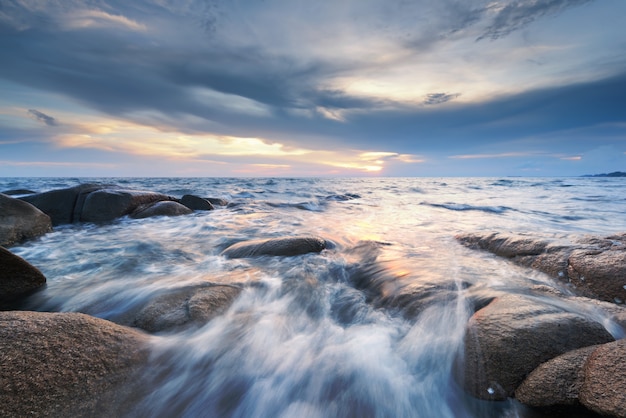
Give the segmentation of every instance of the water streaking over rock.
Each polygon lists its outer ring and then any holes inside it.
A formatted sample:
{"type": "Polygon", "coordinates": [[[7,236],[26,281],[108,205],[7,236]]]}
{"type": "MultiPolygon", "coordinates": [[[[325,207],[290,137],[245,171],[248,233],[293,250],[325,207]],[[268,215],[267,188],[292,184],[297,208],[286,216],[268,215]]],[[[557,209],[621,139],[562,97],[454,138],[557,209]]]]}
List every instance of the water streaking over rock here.
{"type": "MultiPolygon", "coordinates": [[[[607,341],[623,338],[624,305],[581,298],[582,283],[571,284],[559,278],[559,269],[538,268],[540,260],[553,261],[543,242],[559,248],[587,234],[608,238],[626,230],[623,178],[414,179],[204,179],[200,178],[144,179],[32,179],[0,179],[0,191],[19,190],[41,193],[86,184],[116,185],[117,190],[139,190],[162,201],[193,206],[189,210],[159,211],[139,220],[132,216],[145,202],[106,220],[65,216],[46,234],[14,245],[8,249],[38,268],[47,279],[45,287],[26,298],[18,308],[39,311],[79,312],[129,327],[148,355],[140,370],[133,369],[133,390],[114,411],[117,416],[140,417],[204,416],[245,417],[542,417],[551,415],[529,409],[511,397],[521,385],[520,395],[529,405],[545,405],[532,394],[541,392],[537,375],[579,375],[578,370],[564,370],[557,357],[575,358],[586,374],[562,397],[567,404],[604,412],[597,401],[607,362],[607,341]],[[577,340],[552,351],[534,331],[535,312],[551,321],[545,333],[584,323],[598,348],[585,350],[582,358],[567,353],[585,344],[577,340]],[[462,245],[456,236],[497,237],[494,232],[542,239],[522,241],[526,264],[511,253],[480,251],[462,245]],[[475,367],[464,360],[483,361],[472,334],[504,363],[473,380],[462,374],[475,367]],[[522,333],[540,355],[523,357],[523,365],[514,364],[515,349],[527,347],[515,339],[522,333]],[[554,368],[540,371],[527,382],[522,381],[539,364],[553,357],[554,368]],[[501,325],[504,311],[512,333],[498,333],[494,324],[501,325]]],[[[623,248],[607,239],[572,252],[575,271],[565,276],[580,281],[589,269],[592,245],[605,245],[612,252],[623,248]]],[[[606,411],[621,411],[621,397],[616,395],[606,411]]]]}

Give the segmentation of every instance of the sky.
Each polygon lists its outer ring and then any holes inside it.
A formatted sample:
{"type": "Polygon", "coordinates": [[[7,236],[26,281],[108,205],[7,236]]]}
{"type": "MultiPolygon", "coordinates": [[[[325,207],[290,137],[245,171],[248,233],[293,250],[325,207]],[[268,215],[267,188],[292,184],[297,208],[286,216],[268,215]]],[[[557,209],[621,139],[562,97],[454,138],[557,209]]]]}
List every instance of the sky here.
{"type": "Polygon", "coordinates": [[[626,170],[626,1],[619,0],[1,0],[0,5],[0,176],[151,177],[155,176],[573,176],[626,170]]]}

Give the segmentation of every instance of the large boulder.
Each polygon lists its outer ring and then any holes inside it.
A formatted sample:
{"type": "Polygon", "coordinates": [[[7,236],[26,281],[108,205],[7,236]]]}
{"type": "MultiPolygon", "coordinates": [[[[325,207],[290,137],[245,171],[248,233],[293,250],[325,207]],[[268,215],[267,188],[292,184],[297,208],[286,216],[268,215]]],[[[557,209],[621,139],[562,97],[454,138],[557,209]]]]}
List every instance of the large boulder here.
{"type": "Polygon", "coordinates": [[[571,351],[556,357],[540,365],[530,373],[515,391],[515,397],[524,404],[535,407],[547,408],[563,406],[572,406],[579,405],[579,392],[584,380],[583,366],[592,352],[599,347],[595,345],[571,351]]]}
{"type": "Polygon", "coordinates": [[[145,191],[141,191],[121,189],[101,189],[87,194],[80,215],[80,220],[86,222],[106,222],[132,213],[141,206],[161,201],[168,201],[174,198],[160,193],[145,191]]]}
{"type": "Polygon", "coordinates": [[[86,195],[92,192],[105,188],[115,186],[100,184],[82,184],[73,187],[62,189],[53,190],[21,197],[20,199],[33,205],[39,209],[50,217],[53,225],[67,224],[80,220],[80,214],[86,195]]]}
{"type": "Polygon", "coordinates": [[[618,303],[626,302],[626,246],[622,245],[617,246],[603,250],[577,250],[573,251],[569,258],[569,264],[567,270],[569,279],[574,286],[579,289],[584,289],[584,293],[592,297],[596,297],[602,300],[612,301],[618,303]]]}
{"type": "Polygon", "coordinates": [[[138,208],[130,215],[132,218],[139,219],[157,216],[177,216],[190,214],[194,211],[179,203],[172,201],[159,201],[138,208]]]}
{"type": "Polygon", "coordinates": [[[199,285],[185,288],[163,294],[155,297],[142,307],[129,324],[150,332],[159,332],[192,325],[202,325],[223,312],[229,307],[241,291],[241,287],[230,285],[199,285]]]}
{"type": "Polygon", "coordinates": [[[230,246],[223,251],[222,255],[228,258],[244,258],[262,256],[293,256],[316,252],[318,253],[325,249],[328,245],[327,241],[322,238],[314,236],[299,236],[295,237],[279,238],[264,239],[240,242],[230,246]]]}
{"type": "Polygon", "coordinates": [[[54,190],[22,197],[20,199],[30,203],[51,217],[53,225],[65,224],[75,222],[106,222],[132,213],[140,207],[157,202],[175,200],[170,196],[154,192],[123,189],[111,184],[81,184],[81,185],[64,189],[54,190]]]}
{"type": "Polygon", "coordinates": [[[11,311],[0,313],[0,416],[7,417],[29,416],[48,417],[73,416],[122,416],[138,374],[148,362],[148,337],[135,330],[117,325],[107,321],[76,313],[44,313],[11,311]]]}
{"type": "Polygon", "coordinates": [[[584,366],[584,380],[580,389],[579,398],[580,402],[590,409],[600,414],[618,417],[626,417],[626,339],[622,339],[612,343],[606,344],[596,349],[589,357],[584,366]]]}
{"type": "Polygon", "coordinates": [[[14,254],[0,246],[0,309],[10,309],[19,303],[20,299],[37,289],[45,285],[46,279],[44,275],[35,267],[30,264],[22,258],[14,254]]]}
{"type": "Polygon", "coordinates": [[[210,210],[214,210],[213,204],[206,199],[193,195],[186,194],[182,197],[180,201],[181,204],[192,210],[202,210],[206,211],[210,210]]]}
{"type": "Polygon", "coordinates": [[[12,198],[4,194],[0,194],[0,246],[8,246],[21,241],[39,236],[51,231],[52,226],[50,217],[32,205],[19,199],[12,198]]]}
{"type": "Polygon", "coordinates": [[[573,241],[536,238],[524,235],[512,235],[492,233],[485,234],[463,234],[456,237],[462,244],[474,249],[483,249],[510,260],[520,265],[530,267],[546,273],[552,277],[573,286],[579,294],[615,303],[626,303],[626,234],[618,234],[607,237],[582,237],[573,241]]]}
{"type": "Polygon", "coordinates": [[[613,337],[601,324],[581,315],[536,299],[511,294],[496,298],[488,305],[474,314],[467,323],[462,356],[457,362],[459,366],[457,371],[464,387],[470,394],[480,399],[503,400],[514,395],[515,390],[528,374],[542,363],[568,351],[592,345],[613,341],[613,337]]]}

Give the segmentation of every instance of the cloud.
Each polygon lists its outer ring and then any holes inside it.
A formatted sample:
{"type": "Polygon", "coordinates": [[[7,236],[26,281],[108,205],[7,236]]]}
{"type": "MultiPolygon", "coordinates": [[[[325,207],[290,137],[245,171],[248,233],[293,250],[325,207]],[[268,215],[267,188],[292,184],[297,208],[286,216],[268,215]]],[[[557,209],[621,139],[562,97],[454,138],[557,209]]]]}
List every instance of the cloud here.
{"type": "Polygon", "coordinates": [[[444,103],[452,100],[460,96],[462,94],[458,93],[451,94],[445,93],[432,93],[427,95],[423,102],[424,105],[435,105],[444,103]]]}
{"type": "Polygon", "coordinates": [[[515,31],[525,27],[534,21],[543,17],[555,15],[564,11],[565,9],[591,2],[592,0],[515,0],[507,2],[501,1],[495,1],[487,5],[483,12],[490,18],[491,22],[482,35],[479,36],[477,40],[488,38],[494,40],[504,37],[515,31]]]}
{"type": "Polygon", "coordinates": [[[28,109],[28,114],[29,114],[39,121],[50,127],[54,127],[58,126],[58,122],[55,118],[48,115],[35,109],[28,109]]]}
{"type": "MultiPolygon", "coordinates": [[[[233,156],[233,148],[255,138],[256,157],[273,158],[278,143],[282,150],[306,150],[344,165],[371,166],[424,162],[429,154],[487,155],[567,145],[564,155],[582,155],[585,138],[581,137],[568,143],[551,139],[538,147],[494,150],[493,145],[544,135],[623,121],[623,98],[626,93],[623,53],[616,38],[600,57],[575,44],[587,42],[587,34],[564,33],[565,45],[542,37],[533,43],[510,34],[548,17],[553,17],[592,0],[418,0],[324,1],[316,2],[177,0],[97,0],[50,2],[7,0],[0,9],[0,77],[84,109],[70,119],[47,101],[32,101],[20,106],[45,126],[60,126],[56,119],[32,108],[40,107],[62,119],[66,144],[132,153],[149,143],[160,152],[168,150],[177,155],[193,155],[215,143],[220,156],[233,156]],[[80,118],[89,112],[135,126],[131,129],[92,124],[92,130],[68,128],[80,124],[80,118]],[[521,65],[537,56],[539,50],[546,62],[542,69],[521,65]],[[359,152],[386,152],[367,161],[359,152]],[[229,146],[215,138],[237,138],[229,146]],[[324,151],[335,151],[343,156],[327,156],[324,151]],[[476,43],[476,38],[498,41],[476,43]],[[454,100],[454,106],[441,105],[454,100]]],[[[556,33],[562,26],[556,18],[549,26],[556,33]]],[[[39,135],[51,135],[52,129],[40,129],[39,135]]],[[[267,163],[297,166],[292,161],[267,163]]]]}
{"type": "Polygon", "coordinates": [[[101,28],[124,29],[136,31],[146,31],[146,26],[119,14],[110,14],[104,11],[96,9],[84,9],[70,12],[60,16],[60,22],[63,27],[68,30],[72,30],[90,28],[101,28]]]}
{"type": "Polygon", "coordinates": [[[0,165],[22,167],[51,167],[74,168],[115,168],[115,164],[109,163],[104,163],[90,162],[86,163],[72,162],[41,161],[22,161],[4,160],[0,160],[0,165]]]}

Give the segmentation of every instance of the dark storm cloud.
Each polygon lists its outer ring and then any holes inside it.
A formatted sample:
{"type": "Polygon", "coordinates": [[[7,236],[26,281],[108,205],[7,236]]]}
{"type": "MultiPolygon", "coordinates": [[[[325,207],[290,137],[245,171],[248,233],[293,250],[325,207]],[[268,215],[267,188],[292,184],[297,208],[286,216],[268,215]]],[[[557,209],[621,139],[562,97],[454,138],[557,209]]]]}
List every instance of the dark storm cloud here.
{"type": "Polygon", "coordinates": [[[55,118],[48,115],[35,109],[30,109],[27,112],[37,120],[43,123],[48,126],[53,127],[58,126],[58,122],[55,118]]]}

